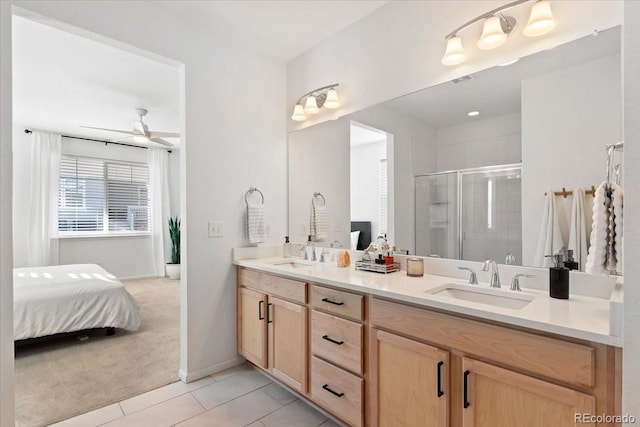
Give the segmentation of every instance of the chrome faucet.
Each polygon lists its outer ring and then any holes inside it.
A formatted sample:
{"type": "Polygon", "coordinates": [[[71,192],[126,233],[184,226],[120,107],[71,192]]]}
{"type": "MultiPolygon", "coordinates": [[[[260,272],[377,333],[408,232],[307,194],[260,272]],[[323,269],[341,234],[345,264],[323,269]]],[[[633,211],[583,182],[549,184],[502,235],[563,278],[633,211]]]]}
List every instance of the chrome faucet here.
{"type": "Polygon", "coordinates": [[[471,284],[478,284],[476,272],[473,269],[465,267],[458,267],[459,270],[463,270],[471,272],[470,273],[470,275],[468,283],[471,284]]]}
{"type": "Polygon", "coordinates": [[[482,271],[488,271],[491,269],[490,287],[494,288],[499,288],[501,287],[499,275],[498,265],[494,259],[488,259],[483,263],[482,271]]]}
{"type": "Polygon", "coordinates": [[[303,258],[303,259],[312,261],[316,262],[316,258],[315,247],[311,239],[311,236],[309,236],[308,240],[305,245],[302,249],[304,251],[303,258]]]}
{"type": "Polygon", "coordinates": [[[324,248],[326,249],[322,249],[320,256],[319,262],[322,263],[326,263],[327,261],[327,259],[330,253],[329,253],[328,249],[324,248]]]}
{"type": "Polygon", "coordinates": [[[532,278],[536,277],[534,275],[524,274],[516,274],[513,278],[511,283],[510,290],[513,291],[521,291],[521,289],[519,283],[519,278],[521,277],[532,278]]]}

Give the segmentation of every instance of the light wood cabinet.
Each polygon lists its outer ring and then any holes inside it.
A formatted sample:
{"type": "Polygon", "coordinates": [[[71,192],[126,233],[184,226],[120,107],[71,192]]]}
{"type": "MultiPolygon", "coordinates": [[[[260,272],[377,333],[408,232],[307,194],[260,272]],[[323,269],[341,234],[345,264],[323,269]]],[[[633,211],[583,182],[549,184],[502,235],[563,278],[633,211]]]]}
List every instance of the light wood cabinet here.
{"type": "Polygon", "coordinates": [[[269,352],[268,365],[272,375],[299,392],[306,393],[307,383],[307,308],[298,304],[291,303],[275,297],[269,297],[269,311],[267,315],[269,352]]]}
{"type": "Polygon", "coordinates": [[[267,295],[247,288],[241,287],[238,290],[238,352],[248,360],[254,364],[263,368],[267,368],[267,325],[266,321],[267,295]]]}
{"type": "MultiPolygon", "coordinates": [[[[533,427],[556,426],[576,426],[575,414],[595,414],[595,397],[564,387],[468,358],[463,358],[462,364],[463,374],[463,427],[488,427],[511,426],[533,427]]],[[[581,425],[594,425],[581,423],[581,425]]]]}
{"type": "Polygon", "coordinates": [[[371,426],[389,427],[408,426],[439,427],[448,425],[449,401],[449,352],[387,332],[374,329],[371,356],[375,379],[371,394],[374,402],[371,426]]]}

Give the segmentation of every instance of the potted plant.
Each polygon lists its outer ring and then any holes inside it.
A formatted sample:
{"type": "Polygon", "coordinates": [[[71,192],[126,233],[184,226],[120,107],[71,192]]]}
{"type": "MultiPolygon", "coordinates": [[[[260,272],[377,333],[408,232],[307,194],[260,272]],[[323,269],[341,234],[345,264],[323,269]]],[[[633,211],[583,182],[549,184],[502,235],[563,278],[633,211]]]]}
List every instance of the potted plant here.
{"type": "Polygon", "coordinates": [[[166,273],[169,278],[175,280],[180,279],[180,220],[178,216],[174,218],[170,217],[168,221],[169,231],[172,245],[171,252],[171,262],[166,264],[166,273]]]}

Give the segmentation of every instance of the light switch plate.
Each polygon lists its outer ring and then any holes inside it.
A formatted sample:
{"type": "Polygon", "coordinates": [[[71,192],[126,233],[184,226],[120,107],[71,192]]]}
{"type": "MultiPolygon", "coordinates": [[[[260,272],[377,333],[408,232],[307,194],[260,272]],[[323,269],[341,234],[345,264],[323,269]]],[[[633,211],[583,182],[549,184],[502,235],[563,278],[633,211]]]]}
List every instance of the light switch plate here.
{"type": "Polygon", "coordinates": [[[208,235],[210,238],[217,237],[223,237],[224,235],[224,222],[220,221],[209,221],[208,224],[208,235]]]}

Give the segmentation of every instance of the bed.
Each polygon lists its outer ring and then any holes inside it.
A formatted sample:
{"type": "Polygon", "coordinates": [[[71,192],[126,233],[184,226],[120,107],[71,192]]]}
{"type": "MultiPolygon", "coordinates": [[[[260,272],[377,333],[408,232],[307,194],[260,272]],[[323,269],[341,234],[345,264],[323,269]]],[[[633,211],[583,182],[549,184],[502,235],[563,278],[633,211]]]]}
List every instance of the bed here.
{"type": "Polygon", "coordinates": [[[356,247],[351,249],[363,250],[367,248],[372,241],[371,230],[371,221],[351,221],[351,229],[352,237],[356,237],[356,247]],[[355,234],[352,233],[357,233],[357,238],[355,234]]]}
{"type": "Polygon", "coordinates": [[[74,264],[55,266],[20,268],[14,269],[14,337],[16,341],[64,333],[100,328],[105,328],[109,331],[119,328],[134,331],[140,327],[139,306],[120,281],[97,264],[74,264]]]}

